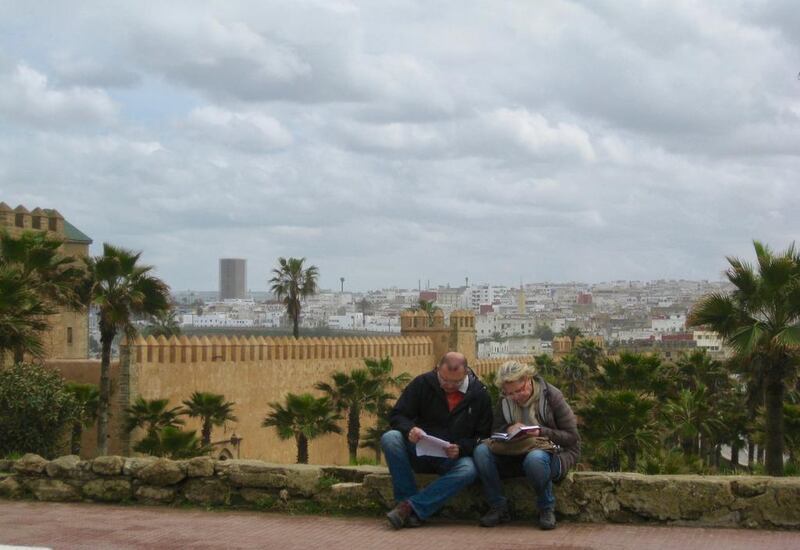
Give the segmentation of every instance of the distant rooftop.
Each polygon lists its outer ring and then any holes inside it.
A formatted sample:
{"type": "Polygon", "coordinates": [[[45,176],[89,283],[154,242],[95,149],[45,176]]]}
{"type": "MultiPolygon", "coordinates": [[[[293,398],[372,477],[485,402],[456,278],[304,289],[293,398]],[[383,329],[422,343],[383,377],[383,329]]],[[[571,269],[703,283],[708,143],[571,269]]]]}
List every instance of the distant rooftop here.
{"type": "Polygon", "coordinates": [[[84,244],[90,244],[94,241],[78,229],[68,221],[64,219],[64,227],[65,235],[68,241],[73,242],[84,244]]]}

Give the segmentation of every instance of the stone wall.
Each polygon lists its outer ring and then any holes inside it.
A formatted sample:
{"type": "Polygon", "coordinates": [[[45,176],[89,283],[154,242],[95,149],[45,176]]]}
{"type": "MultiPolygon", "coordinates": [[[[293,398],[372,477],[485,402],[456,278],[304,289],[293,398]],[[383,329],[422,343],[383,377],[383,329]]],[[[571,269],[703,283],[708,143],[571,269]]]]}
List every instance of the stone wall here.
{"type": "MultiPolygon", "coordinates": [[[[204,506],[225,506],[318,513],[337,513],[380,514],[392,505],[391,479],[384,468],[292,465],[271,464],[252,460],[215,461],[207,456],[181,461],[144,457],[103,456],[90,461],[67,455],[49,462],[37,455],[26,455],[18,461],[0,461],[0,498],[33,498],[44,501],[86,501],[173,505],[186,503],[204,506]]],[[[556,486],[557,513],[561,520],[592,522],[636,523],[648,522],[700,526],[800,529],[800,478],[777,478],[746,476],[649,476],[621,473],[575,472],[556,486]]],[[[480,488],[474,485],[450,502],[442,512],[443,517],[475,519],[485,510],[480,488]]],[[[518,519],[533,519],[535,512],[534,495],[521,478],[504,481],[518,519]]],[[[417,476],[421,485],[428,483],[433,476],[417,476]]]]}
{"type": "MultiPolygon", "coordinates": [[[[295,440],[280,441],[274,428],[262,428],[261,423],[269,411],[271,402],[282,402],[287,394],[308,392],[321,395],[314,387],[317,382],[330,380],[330,373],[364,367],[364,358],[391,357],[395,374],[406,372],[415,376],[432,368],[436,360],[431,339],[421,336],[353,338],[191,337],[176,338],[138,338],[127,347],[129,353],[123,356],[118,383],[120,406],[141,396],[147,399],[169,398],[171,407],[178,406],[195,391],[218,393],[235,403],[234,412],[238,419],[224,428],[214,427],[211,442],[226,440],[234,433],[243,440],[238,449],[225,445],[216,446],[216,453],[226,448],[234,458],[251,458],[289,464],[296,460],[295,440]]],[[[348,464],[349,458],[344,435],[330,434],[310,441],[309,452],[311,462],[326,464],[348,464]]],[[[362,433],[375,421],[365,415],[362,419],[362,433]]],[[[187,428],[200,431],[199,422],[187,418],[187,428]]],[[[374,454],[368,450],[360,450],[364,457],[374,458],[374,454]]],[[[131,454],[122,441],[120,454],[131,454]]],[[[143,435],[135,432],[130,439],[134,442],[143,435]]]]}

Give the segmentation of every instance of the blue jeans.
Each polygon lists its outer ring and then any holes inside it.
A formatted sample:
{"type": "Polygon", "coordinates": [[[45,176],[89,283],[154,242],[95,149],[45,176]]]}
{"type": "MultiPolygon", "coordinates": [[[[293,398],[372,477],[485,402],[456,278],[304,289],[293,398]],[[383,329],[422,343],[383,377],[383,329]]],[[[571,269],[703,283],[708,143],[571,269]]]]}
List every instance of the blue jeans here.
{"type": "Polygon", "coordinates": [[[524,455],[515,456],[495,455],[486,444],[480,444],[473,453],[474,462],[483,485],[489,506],[494,509],[502,509],[507,507],[507,500],[503,492],[501,477],[514,477],[524,475],[537,495],[537,505],[539,510],[555,509],[555,498],[552,491],[552,480],[560,475],[560,460],[553,454],[540,450],[534,450],[524,455]]]}
{"type": "Polygon", "coordinates": [[[461,457],[457,459],[423,456],[416,456],[415,445],[406,439],[400,431],[390,430],[381,437],[381,444],[392,479],[395,500],[398,502],[409,501],[416,515],[421,519],[428,518],[441,508],[447,500],[477,480],[477,473],[472,457],[461,457]],[[414,472],[421,473],[437,473],[440,477],[425,487],[422,491],[418,491],[414,472]]]}

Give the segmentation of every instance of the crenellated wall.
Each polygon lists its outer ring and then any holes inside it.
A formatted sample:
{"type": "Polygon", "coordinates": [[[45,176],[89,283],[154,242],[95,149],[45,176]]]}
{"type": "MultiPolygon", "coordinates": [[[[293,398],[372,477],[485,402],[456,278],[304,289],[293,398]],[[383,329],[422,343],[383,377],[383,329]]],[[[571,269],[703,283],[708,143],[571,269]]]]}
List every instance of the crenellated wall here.
{"type": "Polygon", "coordinates": [[[473,369],[479,376],[483,377],[497,371],[504,362],[513,360],[528,364],[533,364],[535,359],[533,355],[527,355],[525,356],[512,356],[489,358],[482,358],[475,361],[473,369]]]}
{"type": "MultiPolygon", "coordinates": [[[[147,399],[170,398],[170,406],[178,406],[195,391],[219,393],[235,403],[234,412],[239,419],[225,429],[213,428],[212,441],[227,440],[234,433],[242,439],[239,449],[241,458],[255,458],[272,462],[289,463],[296,461],[296,448],[293,440],[279,441],[274,428],[261,428],[261,423],[270,409],[269,403],[283,400],[286,394],[309,392],[321,395],[314,387],[317,382],[328,381],[331,373],[364,367],[364,358],[392,357],[395,373],[406,372],[415,376],[433,367],[436,359],[431,339],[423,336],[356,338],[304,338],[296,339],[285,337],[182,337],[176,338],[138,338],[126,346],[120,370],[120,408],[140,395],[147,399]]],[[[331,434],[313,440],[310,445],[310,461],[316,463],[347,464],[348,456],[344,435],[331,434]]],[[[142,435],[134,433],[131,442],[122,441],[123,452],[142,435]]],[[[371,425],[372,419],[364,417],[362,432],[371,425]]],[[[199,424],[188,420],[187,427],[199,430],[199,424]]],[[[362,450],[362,456],[373,457],[372,451],[362,450]]],[[[236,457],[237,450],[228,444],[227,449],[236,457]]]]}

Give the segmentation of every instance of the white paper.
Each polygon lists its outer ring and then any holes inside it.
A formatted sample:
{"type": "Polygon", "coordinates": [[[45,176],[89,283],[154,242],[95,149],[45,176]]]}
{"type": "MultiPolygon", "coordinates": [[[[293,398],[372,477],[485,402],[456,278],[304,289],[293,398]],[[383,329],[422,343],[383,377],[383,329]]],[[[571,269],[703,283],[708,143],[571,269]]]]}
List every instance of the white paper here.
{"type": "Polygon", "coordinates": [[[416,452],[417,456],[430,456],[448,458],[445,449],[451,444],[448,442],[430,435],[424,434],[416,444],[416,452]]]}

